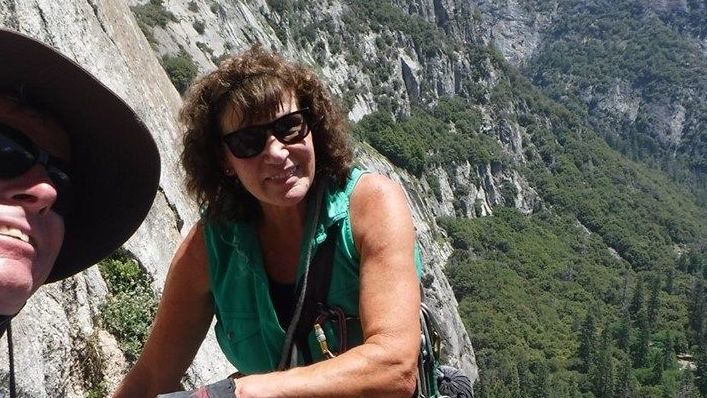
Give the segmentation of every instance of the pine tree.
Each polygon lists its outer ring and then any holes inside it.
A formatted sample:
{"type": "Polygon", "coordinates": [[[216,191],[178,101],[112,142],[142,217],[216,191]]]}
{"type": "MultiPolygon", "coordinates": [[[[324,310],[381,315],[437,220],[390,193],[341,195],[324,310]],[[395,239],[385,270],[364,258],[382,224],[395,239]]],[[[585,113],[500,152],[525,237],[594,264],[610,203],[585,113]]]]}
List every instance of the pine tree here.
{"type": "Polygon", "coordinates": [[[544,360],[537,360],[532,363],[532,368],[534,375],[534,381],[531,395],[529,396],[532,398],[546,398],[550,395],[549,380],[549,370],[544,360]]]}
{"type": "Polygon", "coordinates": [[[642,280],[639,276],[634,292],[634,294],[629,307],[629,311],[633,320],[638,322],[638,315],[642,312],[643,308],[643,287],[642,280]]]}
{"type": "Polygon", "coordinates": [[[573,378],[570,382],[570,386],[569,391],[568,398],[582,398],[583,395],[580,390],[577,380],[573,378]]]}
{"type": "Polygon", "coordinates": [[[514,363],[512,363],[509,371],[509,375],[510,381],[509,379],[508,385],[510,389],[510,396],[513,398],[522,398],[523,396],[521,392],[520,378],[517,365],[514,363]]]}
{"type": "Polygon", "coordinates": [[[618,370],[617,381],[614,392],[614,398],[632,398],[631,383],[631,373],[632,369],[630,359],[628,356],[624,356],[624,358],[618,370]]]}
{"type": "Polygon", "coordinates": [[[479,398],[492,398],[489,389],[487,385],[487,381],[486,377],[482,374],[480,374],[478,380],[474,384],[474,388],[475,396],[479,398]]]}
{"type": "Polygon", "coordinates": [[[524,358],[520,358],[517,363],[517,367],[519,379],[519,383],[522,397],[528,397],[531,395],[534,383],[533,376],[529,368],[528,361],[524,358]]]}
{"type": "Polygon", "coordinates": [[[617,332],[617,346],[625,352],[629,352],[630,348],[629,349],[631,330],[631,318],[629,298],[629,272],[624,270],[624,278],[623,293],[621,313],[621,318],[619,322],[619,326],[617,332]]]}
{"type": "Polygon", "coordinates": [[[665,344],[662,351],[662,355],[663,367],[665,370],[675,368],[675,346],[673,337],[672,333],[668,332],[665,344]]]}
{"type": "Polygon", "coordinates": [[[656,385],[660,384],[662,377],[664,369],[664,362],[661,357],[656,357],[652,368],[652,376],[653,384],[656,385]]]}
{"type": "Polygon", "coordinates": [[[689,252],[681,254],[676,263],[678,270],[682,271],[683,272],[687,272],[688,270],[689,262],[690,264],[689,252]]]}
{"type": "Polygon", "coordinates": [[[698,280],[694,284],[691,290],[691,300],[688,304],[688,312],[689,324],[693,334],[693,339],[696,344],[700,344],[705,338],[705,317],[707,310],[707,305],[705,297],[705,289],[702,281],[698,280]]]}
{"type": "Polygon", "coordinates": [[[674,268],[670,268],[666,276],[666,280],[664,289],[666,293],[671,294],[673,294],[674,286],[674,282],[675,272],[674,268]]]}
{"type": "Polygon", "coordinates": [[[661,282],[660,278],[656,276],[657,277],[652,278],[650,288],[650,295],[648,303],[647,314],[648,320],[648,324],[652,331],[654,331],[657,321],[659,305],[659,295],[661,282]]]}
{"type": "Polygon", "coordinates": [[[676,398],[701,398],[702,396],[699,391],[695,383],[695,379],[693,373],[689,371],[685,371],[681,373],[679,389],[677,393],[676,398]]]}
{"type": "Polygon", "coordinates": [[[614,393],[615,381],[614,368],[611,343],[607,329],[602,334],[599,347],[596,356],[596,365],[593,369],[592,376],[593,391],[596,398],[614,398],[614,393]]]}
{"type": "Polygon", "coordinates": [[[594,318],[592,311],[588,311],[580,331],[580,343],[578,351],[578,357],[580,360],[580,372],[587,373],[594,359],[596,342],[596,327],[594,318]]]}
{"type": "Polygon", "coordinates": [[[697,353],[696,364],[695,379],[695,383],[703,396],[703,397],[707,397],[707,342],[702,342],[701,346],[697,353]]]}
{"type": "Polygon", "coordinates": [[[648,324],[648,318],[644,310],[639,313],[637,322],[638,324],[638,340],[634,345],[632,352],[632,356],[634,368],[641,368],[647,366],[647,358],[651,334],[651,328],[648,324]]]}
{"type": "Polygon", "coordinates": [[[622,312],[622,314],[616,334],[617,344],[620,349],[626,352],[630,351],[630,337],[632,328],[631,327],[631,321],[629,312],[626,306],[622,312]]]}
{"type": "Polygon", "coordinates": [[[704,271],[706,265],[705,264],[707,258],[704,254],[700,252],[696,249],[689,252],[688,269],[687,271],[692,274],[697,275],[704,271]]]}

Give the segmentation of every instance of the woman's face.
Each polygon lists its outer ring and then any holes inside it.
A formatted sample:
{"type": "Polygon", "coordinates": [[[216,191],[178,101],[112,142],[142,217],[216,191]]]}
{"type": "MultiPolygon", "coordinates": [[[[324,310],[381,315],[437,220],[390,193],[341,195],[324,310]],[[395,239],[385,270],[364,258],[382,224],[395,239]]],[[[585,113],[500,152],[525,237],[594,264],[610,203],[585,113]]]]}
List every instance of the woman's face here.
{"type": "MultiPolygon", "coordinates": [[[[302,141],[289,144],[284,144],[279,141],[268,131],[264,149],[258,154],[249,158],[238,158],[233,155],[226,145],[223,146],[226,162],[225,169],[233,171],[244,187],[259,201],[265,212],[269,209],[288,207],[303,206],[305,196],[314,182],[315,170],[315,157],[312,134],[308,134],[302,141]]],[[[241,125],[242,118],[238,111],[232,108],[226,109],[221,116],[220,123],[221,130],[223,135],[248,127],[267,124],[283,116],[299,110],[296,99],[292,96],[283,99],[281,107],[273,119],[256,121],[248,125],[241,125]]]]}

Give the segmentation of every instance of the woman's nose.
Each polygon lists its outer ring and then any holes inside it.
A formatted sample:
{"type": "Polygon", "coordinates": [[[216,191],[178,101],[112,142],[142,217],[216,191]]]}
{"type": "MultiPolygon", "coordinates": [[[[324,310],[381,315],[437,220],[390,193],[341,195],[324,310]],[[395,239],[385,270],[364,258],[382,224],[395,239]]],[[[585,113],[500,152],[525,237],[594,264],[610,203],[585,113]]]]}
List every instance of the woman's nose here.
{"type": "Polygon", "coordinates": [[[36,165],[31,168],[19,176],[1,182],[0,197],[7,204],[20,206],[26,209],[31,213],[40,214],[46,213],[54,204],[57,198],[57,191],[43,166],[36,165]]]}
{"type": "Polygon", "coordinates": [[[267,139],[263,153],[265,157],[266,162],[274,164],[280,164],[287,158],[289,154],[289,150],[287,149],[287,145],[282,143],[278,140],[272,135],[269,135],[267,139]]]}

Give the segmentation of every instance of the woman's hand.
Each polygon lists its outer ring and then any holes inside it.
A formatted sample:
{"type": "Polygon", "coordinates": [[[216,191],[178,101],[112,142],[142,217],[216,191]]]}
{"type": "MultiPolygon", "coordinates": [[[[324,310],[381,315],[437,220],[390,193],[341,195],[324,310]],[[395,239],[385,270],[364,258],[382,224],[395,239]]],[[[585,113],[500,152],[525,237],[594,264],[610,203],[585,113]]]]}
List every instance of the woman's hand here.
{"type": "Polygon", "coordinates": [[[235,381],[229,377],[225,379],[199,388],[191,391],[182,391],[171,393],[158,395],[157,398],[200,398],[204,397],[211,398],[233,398],[235,395],[235,381]]]}

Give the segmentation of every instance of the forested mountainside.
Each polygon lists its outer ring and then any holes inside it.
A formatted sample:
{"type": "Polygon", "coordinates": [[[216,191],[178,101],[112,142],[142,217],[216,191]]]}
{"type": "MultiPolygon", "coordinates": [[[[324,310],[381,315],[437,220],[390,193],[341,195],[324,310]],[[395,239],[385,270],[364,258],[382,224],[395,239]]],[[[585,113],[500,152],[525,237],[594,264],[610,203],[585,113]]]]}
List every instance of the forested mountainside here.
{"type": "Polygon", "coordinates": [[[562,1],[557,4],[553,23],[544,30],[545,40],[522,67],[523,73],[552,98],[560,102],[584,119],[614,147],[629,157],[660,169],[677,181],[691,185],[704,204],[707,197],[707,83],[707,6],[704,1],[665,2],[639,1],[562,1]]]}
{"type": "MultiPolygon", "coordinates": [[[[460,306],[460,312],[475,349],[480,370],[477,397],[698,397],[707,395],[707,341],[705,337],[707,213],[704,202],[705,84],[704,2],[584,1],[331,1],[319,2],[278,0],[251,4],[252,18],[266,22],[263,28],[238,27],[254,40],[267,37],[266,44],[321,69],[349,109],[357,138],[375,148],[397,166],[419,178],[454,249],[445,270],[460,306]]],[[[163,5],[172,15],[163,25],[144,26],[167,67],[178,57],[196,60],[193,71],[210,69],[224,54],[241,49],[242,43],[230,44],[213,21],[228,13],[227,4],[210,2],[211,17],[192,1],[181,9],[163,5]],[[196,33],[186,34],[190,22],[196,33]]]]}
{"type": "MultiPolygon", "coordinates": [[[[476,350],[481,375],[476,395],[494,397],[538,396],[592,396],[601,397],[698,396],[706,394],[704,313],[705,309],[705,208],[689,191],[703,196],[705,171],[698,165],[704,160],[705,124],[705,67],[704,34],[705,6],[692,3],[687,13],[677,13],[687,25],[665,11],[659,20],[657,11],[638,2],[614,2],[592,6],[586,2],[569,8],[567,4],[534,4],[546,10],[533,14],[533,3],[502,15],[539,22],[534,51],[518,62],[519,72],[499,60],[492,74],[496,81],[491,89],[471,96],[461,90],[452,101],[467,100],[452,116],[445,98],[393,126],[368,117],[358,124],[362,135],[394,160],[405,152],[391,143],[391,132],[397,132],[403,147],[413,149],[411,157],[397,164],[417,170],[421,152],[431,154],[428,161],[439,165],[437,157],[472,140],[481,140],[489,135],[504,147],[499,153],[476,141],[463,151],[476,166],[487,161],[518,170],[540,197],[529,216],[496,207],[493,217],[479,219],[443,218],[455,249],[446,269],[476,350]],[[633,121],[604,118],[602,113],[619,114],[626,111],[626,101],[598,88],[605,79],[635,90],[633,121]],[[572,31],[586,29],[594,18],[600,20],[608,15],[616,18],[592,29],[607,42],[596,44],[601,51],[588,53],[591,46],[583,41],[563,47],[565,41],[577,40],[572,31]],[[640,55],[607,45],[624,40],[643,51],[640,55]],[[451,143],[436,138],[445,123],[453,126],[451,143]],[[504,130],[521,130],[519,143],[504,137],[504,130]],[[569,95],[578,89],[596,90],[593,98],[569,95]],[[611,149],[610,145],[645,163],[637,165],[611,149]],[[421,137],[435,137],[432,144],[419,148],[421,137]],[[663,109],[692,109],[678,117],[663,109]],[[672,181],[695,183],[686,190],[672,181]],[[425,130],[434,117],[443,123],[425,130]],[[540,89],[535,88],[520,74],[525,73],[540,89]],[[641,18],[651,23],[638,30],[641,18]],[[667,176],[656,170],[656,165],[669,172],[667,176]]],[[[484,19],[493,20],[498,11],[483,15],[481,6],[472,12],[483,31],[484,19]]],[[[437,11],[437,25],[447,34],[456,32],[447,19],[442,24],[437,11]]],[[[494,45],[494,31],[480,37],[490,37],[489,45],[494,45]]],[[[494,47],[488,59],[494,67],[494,47]]],[[[512,189],[503,198],[514,198],[512,189]]]]}
{"type": "MultiPolygon", "coordinates": [[[[530,215],[494,206],[494,216],[469,220],[460,216],[441,219],[456,247],[446,269],[474,345],[481,373],[476,395],[492,397],[547,396],[643,397],[662,396],[703,396],[707,394],[705,318],[706,217],[704,195],[705,102],[705,4],[694,2],[658,5],[639,2],[571,3],[496,2],[495,9],[486,3],[468,13],[478,22],[454,24],[449,15],[464,15],[464,6],[445,13],[436,8],[434,19],[412,7],[402,9],[436,23],[439,33],[462,41],[475,56],[482,52],[468,45],[469,37],[458,32],[478,32],[474,40],[487,43],[490,68],[482,69],[475,91],[459,90],[451,101],[466,103],[450,115],[448,99],[442,98],[392,125],[383,118],[363,118],[357,131],[394,160],[407,152],[411,154],[397,164],[426,174],[419,155],[435,166],[463,152],[476,167],[487,162],[517,171],[539,195],[530,215]],[[512,32],[519,23],[532,26],[528,39],[535,46],[531,48],[512,32]],[[495,50],[511,55],[519,71],[500,60],[495,50]],[[618,86],[633,93],[629,97],[606,88],[618,86]],[[502,33],[507,46],[497,48],[495,39],[502,33]],[[490,136],[503,149],[482,143],[490,136]],[[589,29],[596,38],[581,37],[589,29]],[[516,139],[509,139],[508,131],[516,131],[516,139]],[[510,27],[499,35],[498,26],[510,27]],[[450,139],[438,137],[444,130],[450,139]]],[[[513,205],[514,190],[506,189],[499,204],[513,205]]]]}

